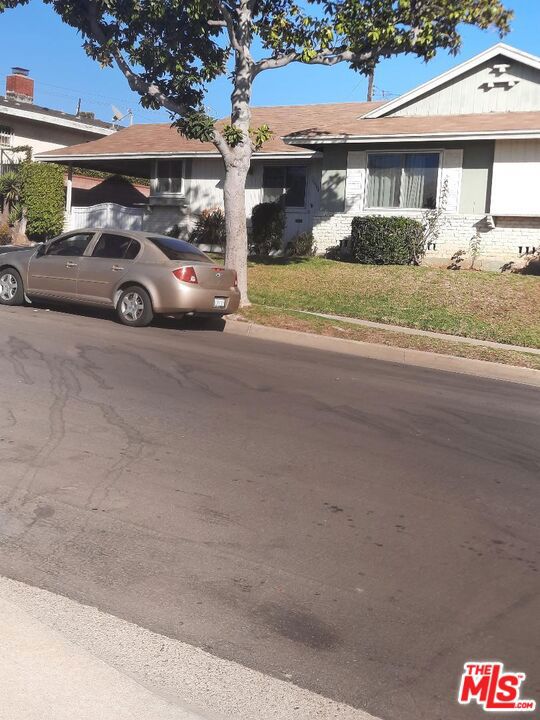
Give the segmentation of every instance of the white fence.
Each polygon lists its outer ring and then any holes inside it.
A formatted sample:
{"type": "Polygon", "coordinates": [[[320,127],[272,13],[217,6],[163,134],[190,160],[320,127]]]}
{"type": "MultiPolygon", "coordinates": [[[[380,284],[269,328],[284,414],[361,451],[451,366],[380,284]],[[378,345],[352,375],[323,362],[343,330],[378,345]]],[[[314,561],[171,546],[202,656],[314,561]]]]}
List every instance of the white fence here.
{"type": "Polygon", "coordinates": [[[66,230],[72,230],[86,227],[125,230],[142,230],[144,212],[144,208],[134,208],[122,206],[114,203],[104,203],[86,207],[72,207],[70,216],[66,218],[66,230]]]}

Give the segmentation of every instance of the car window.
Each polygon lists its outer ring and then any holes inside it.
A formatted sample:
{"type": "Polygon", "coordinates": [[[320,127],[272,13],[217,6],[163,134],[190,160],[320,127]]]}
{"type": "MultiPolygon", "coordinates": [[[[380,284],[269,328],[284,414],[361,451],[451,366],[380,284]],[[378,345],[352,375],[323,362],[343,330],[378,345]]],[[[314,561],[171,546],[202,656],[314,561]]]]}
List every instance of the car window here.
{"type": "Polygon", "coordinates": [[[93,233],[78,233],[69,236],[65,236],[51,243],[48,248],[46,254],[59,256],[82,257],[93,236],[93,233]]]}
{"type": "Polygon", "coordinates": [[[92,253],[92,257],[115,259],[134,259],[137,255],[140,249],[140,243],[127,236],[119,235],[108,233],[103,233],[100,237],[92,253]]]}
{"type": "Polygon", "coordinates": [[[182,240],[164,236],[148,236],[148,240],[159,248],[166,257],[171,260],[204,262],[211,263],[215,262],[193,245],[182,240]]]}

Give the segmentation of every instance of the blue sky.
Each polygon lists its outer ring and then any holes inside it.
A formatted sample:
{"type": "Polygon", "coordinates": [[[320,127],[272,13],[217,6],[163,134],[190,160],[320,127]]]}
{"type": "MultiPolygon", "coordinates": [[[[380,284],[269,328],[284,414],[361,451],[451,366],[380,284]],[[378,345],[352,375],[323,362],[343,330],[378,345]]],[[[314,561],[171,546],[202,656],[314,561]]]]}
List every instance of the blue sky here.
{"type": "MultiPolygon", "coordinates": [[[[165,122],[169,117],[165,112],[146,111],[139,106],[137,96],[130,91],[122,74],[116,69],[104,69],[87,57],[81,47],[80,38],[73,29],[63,24],[49,6],[45,6],[38,0],[31,0],[30,5],[5,12],[0,18],[0,76],[4,77],[13,65],[28,67],[36,84],[36,103],[74,113],[80,96],[83,109],[94,111],[99,118],[111,120],[111,103],[123,110],[133,107],[136,122],[165,122]]],[[[348,69],[345,65],[328,68],[292,65],[284,69],[263,73],[255,82],[253,105],[269,105],[360,101],[365,99],[366,81],[364,77],[348,69]]],[[[375,84],[378,89],[397,95],[431,78],[497,42],[497,34],[466,28],[463,34],[463,49],[457,59],[441,53],[428,65],[411,56],[394,58],[381,63],[377,70],[375,84]]],[[[516,11],[512,31],[504,41],[530,53],[540,54],[540,0],[507,0],[507,5],[516,11]]],[[[226,115],[229,110],[230,84],[225,77],[215,82],[208,93],[207,106],[216,117],[226,115]]]]}

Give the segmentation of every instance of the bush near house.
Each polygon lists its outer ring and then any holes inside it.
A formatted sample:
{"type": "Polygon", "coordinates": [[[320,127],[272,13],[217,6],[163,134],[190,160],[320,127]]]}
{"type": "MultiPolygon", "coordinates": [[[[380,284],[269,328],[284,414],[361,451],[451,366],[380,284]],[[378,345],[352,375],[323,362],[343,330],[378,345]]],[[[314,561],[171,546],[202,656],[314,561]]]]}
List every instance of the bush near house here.
{"type": "Polygon", "coordinates": [[[262,203],[257,205],[253,208],[251,222],[251,249],[254,254],[263,256],[269,255],[272,250],[276,251],[281,249],[283,241],[283,237],[285,226],[285,213],[283,208],[280,204],[274,203],[262,203]]]}
{"type": "Polygon", "coordinates": [[[313,257],[316,253],[316,248],[314,241],[313,233],[309,230],[298,235],[288,244],[287,249],[289,255],[297,257],[313,257]]]}
{"type": "Polygon", "coordinates": [[[424,228],[421,222],[410,218],[394,216],[389,217],[373,216],[353,218],[351,227],[350,260],[358,263],[380,265],[404,265],[417,263],[425,253],[424,228]]]}
{"type": "Polygon", "coordinates": [[[206,245],[210,246],[212,251],[216,247],[224,248],[226,243],[225,217],[223,211],[219,208],[212,208],[202,211],[199,215],[194,228],[190,234],[190,242],[200,245],[206,245]]]}
{"type": "Polygon", "coordinates": [[[64,221],[64,207],[65,203],[64,186],[64,168],[58,165],[45,163],[23,162],[20,170],[21,184],[21,205],[25,208],[27,221],[26,232],[31,239],[41,241],[46,240],[62,232],[64,221]]]}

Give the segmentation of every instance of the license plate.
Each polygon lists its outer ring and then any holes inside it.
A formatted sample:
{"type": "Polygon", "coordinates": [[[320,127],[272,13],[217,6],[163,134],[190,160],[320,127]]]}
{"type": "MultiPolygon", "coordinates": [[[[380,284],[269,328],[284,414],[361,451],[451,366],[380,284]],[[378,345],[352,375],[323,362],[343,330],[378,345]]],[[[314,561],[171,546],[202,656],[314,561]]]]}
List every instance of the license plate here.
{"type": "Polygon", "coordinates": [[[215,297],[214,300],[214,308],[225,308],[226,298],[219,297],[215,297]]]}

